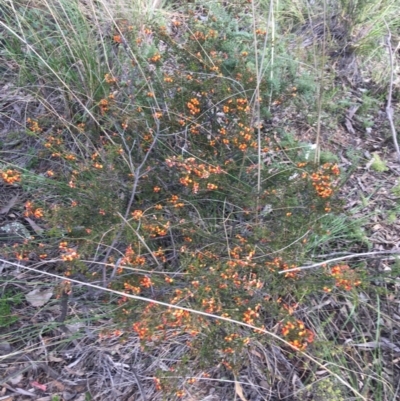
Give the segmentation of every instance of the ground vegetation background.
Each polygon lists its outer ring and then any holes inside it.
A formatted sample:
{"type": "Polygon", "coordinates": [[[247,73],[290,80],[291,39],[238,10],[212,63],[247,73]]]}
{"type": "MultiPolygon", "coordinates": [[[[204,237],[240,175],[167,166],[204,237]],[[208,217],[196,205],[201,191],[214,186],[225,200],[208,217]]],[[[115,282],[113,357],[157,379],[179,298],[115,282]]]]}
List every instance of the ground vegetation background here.
{"type": "Polygon", "coordinates": [[[398,400],[400,396],[400,313],[399,309],[400,241],[400,154],[398,142],[400,83],[400,25],[397,0],[288,1],[284,0],[181,1],[141,0],[3,0],[0,9],[0,400],[122,400],[207,400],[276,401],[398,400]]]}

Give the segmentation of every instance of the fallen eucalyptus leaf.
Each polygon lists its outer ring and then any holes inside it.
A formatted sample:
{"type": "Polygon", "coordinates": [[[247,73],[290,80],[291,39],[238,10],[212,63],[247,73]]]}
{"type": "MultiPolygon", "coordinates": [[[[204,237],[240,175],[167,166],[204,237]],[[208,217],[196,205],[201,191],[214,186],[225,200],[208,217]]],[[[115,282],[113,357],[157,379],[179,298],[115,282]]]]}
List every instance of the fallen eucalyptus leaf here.
{"type": "Polygon", "coordinates": [[[44,229],[42,228],[31,219],[27,217],[25,219],[30,225],[35,232],[36,234],[41,235],[43,233],[44,229]]]}
{"type": "Polygon", "coordinates": [[[243,393],[243,390],[241,384],[235,379],[235,391],[236,393],[242,401],[247,401],[243,393]]]}
{"type": "Polygon", "coordinates": [[[9,200],[8,204],[4,206],[4,207],[0,209],[0,214],[7,214],[17,203],[19,199],[19,197],[20,196],[16,195],[11,199],[9,200]]]}
{"type": "Polygon", "coordinates": [[[45,304],[49,301],[53,294],[52,290],[40,291],[39,288],[28,293],[25,297],[26,299],[32,306],[37,307],[43,306],[45,304]]]}
{"type": "Polygon", "coordinates": [[[39,389],[43,391],[46,391],[47,390],[47,386],[36,381],[33,381],[29,383],[34,387],[39,389]]]}
{"type": "Polygon", "coordinates": [[[19,384],[23,379],[23,374],[19,374],[15,376],[14,376],[9,379],[9,383],[14,386],[19,384]]]}

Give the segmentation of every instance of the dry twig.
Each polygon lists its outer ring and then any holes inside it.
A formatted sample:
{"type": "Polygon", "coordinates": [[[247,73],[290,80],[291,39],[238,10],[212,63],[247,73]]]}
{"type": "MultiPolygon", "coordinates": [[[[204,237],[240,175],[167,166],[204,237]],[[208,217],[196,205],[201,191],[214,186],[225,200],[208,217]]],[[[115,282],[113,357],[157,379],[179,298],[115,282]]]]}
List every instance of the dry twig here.
{"type": "Polygon", "coordinates": [[[309,265],[299,267],[282,271],[279,272],[279,274],[285,274],[289,272],[309,269],[326,265],[330,263],[337,262],[344,260],[349,259],[360,257],[378,258],[383,255],[394,254],[400,255],[400,250],[392,250],[390,251],[379,251],[362,253],[358,253],[347,255],[340,257],[309,265]]]}

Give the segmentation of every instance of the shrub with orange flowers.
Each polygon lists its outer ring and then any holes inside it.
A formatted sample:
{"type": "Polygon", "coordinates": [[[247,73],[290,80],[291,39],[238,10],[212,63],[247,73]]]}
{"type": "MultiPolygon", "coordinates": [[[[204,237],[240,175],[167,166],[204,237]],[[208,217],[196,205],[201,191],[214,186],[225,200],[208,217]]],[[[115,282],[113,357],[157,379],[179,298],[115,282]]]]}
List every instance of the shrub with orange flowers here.
{"type": "Polygon", "coordinates": [[[315,335],[311,330],[306,328],[304,323],[302,321],[293,319],[288,319],[283,323],[281,325],[281,333],[283,337],[287,341],[288,341],[293,348],[300,351],[304,351],[310,343],[313,343],[315,335]]]}
{"type": "Polygon", "coordinates": [[[191,188],[192,192],[196,194],[201,190],[210,190],[210,191],[218,189],[218,185],[209,181],[215,176],[224,173],[224,172],[219,165],[215,167],[198,161],[193,156],[186,159],[175,156],[169,159],[166,159],[166,164],[168,167],[172,167],[176,169],[180,172],[180,176],[179,181],[183,186],[191,188]]]}
{"type": "Polygon", "coordinates": [[[334,185],[337,184],[337,179],[340,173],[339,168],[337,164],[325,163],[315,172],[309,175],[309,177],[316,192],[318,196],[324,199],[330,198],[334,192],[334,185]]]}
{"type": "MultiPolygon", "coordinates": [[[[65,276],[84,275],[87,280],[101,280],[104,286],[125,293],[117,301],[116,319],[129,331],[135,332],[144,348],[177,341],[183,342],[187,360],[200,358],[202,366],[213,365],[238,373],[242,366],[246,348],[254,341],[269,347],[272,340],[260,330],[273,330],[280,324],[282,338],[302,352],[316,339],[305,323],[299,303],[305,303],[324,287],[348,290],[361,284],[357,274],[346,265],[336,265],[323,274],[296,270],[321,248],[323,233],[326,227],[323,217],[335,213],[336,203],[335,193],[340,173],[338,165],[329,163],[318,166],[306,160],[297,141],[288,144],[282,131],[263,129],[272,107],[302,96],[297,68],[289,68],[279,57],[270,64],[261,39],[266,33],[258,26],[255,32],[258,38],[255,49],[252,20],[244,12],[240,24],[236,14],[247,1],[239,1],[227,8],[215,1],[206,19],[199,19],[195,4],[187,3],[187,17],[180,22],[175,14],[171,21],[109,32],[110,52],[97,73],[90,75],[90,94],[83,95],[81,82],[67,82],[75,92],[68,112],[27,120],[27,126],[44,162],[32,175],[30,183],[21,183],[21,174],[17,168],[1,169],[2,185],[20,185],[33,193],[20,208],[22,217],[39,219],[43,230],[41,242],[29,240],[5,251],[13,258],[29,263],[29,255],[60,260],[65,276]],[[190,309],[241,322],[240,326],[171,306],[190,309]],[[255,66],[257,61],[267,61],[261,77],[255,66]],[[151,300],[163,302],[171,307],[154,304],[151,300]],[[130,296],[147,297],[147,303],[130,296]],[[69,116],[70,121],[60,120],[60,115],[69,116]]],[[[154,384],[159,391],[166,386],[156,378],[154,384]]],[[[184,395],[180,382],[177,397],[184,395]]],[[[74,68],[82,63],[77,59],[74,68]]]]}

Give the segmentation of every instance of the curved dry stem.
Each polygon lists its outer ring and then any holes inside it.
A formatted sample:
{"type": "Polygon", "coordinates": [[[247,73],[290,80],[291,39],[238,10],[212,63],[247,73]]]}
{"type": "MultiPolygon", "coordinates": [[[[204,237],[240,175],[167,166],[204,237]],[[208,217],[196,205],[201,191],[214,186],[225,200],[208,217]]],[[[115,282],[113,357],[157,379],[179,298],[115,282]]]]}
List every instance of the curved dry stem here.
{"type": "Polygon", "coordinates": [[[335,258],[309,265],[297,267],[298,268],[289,269],[284,271],[280,271],[279,274],[295,271],[305,270],[313,268],[318,267],[324,266],[330,263],[339,262],[343,260],[352,259],[361,257],[378,258],[382,257],[382,255],[396,254],[400,255],[400,250],[393,250],[389,251],[381,251],[361,253],[357,253],[343,256],[341,257],[335,258]]]}

